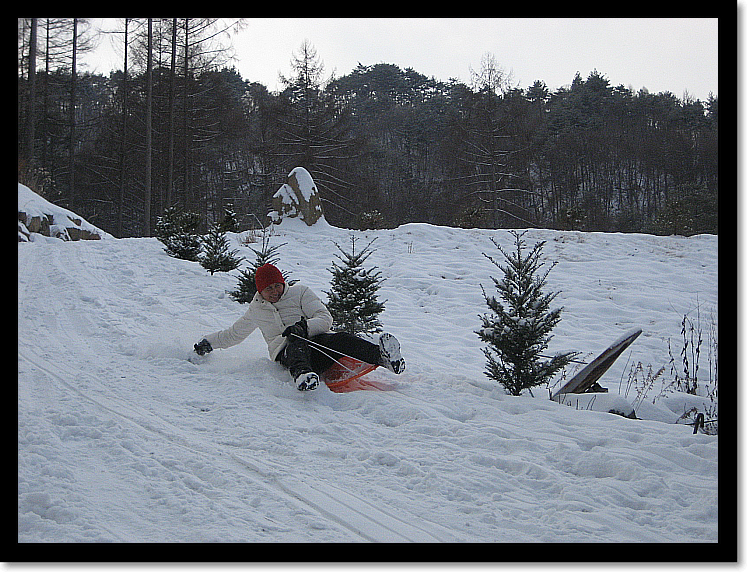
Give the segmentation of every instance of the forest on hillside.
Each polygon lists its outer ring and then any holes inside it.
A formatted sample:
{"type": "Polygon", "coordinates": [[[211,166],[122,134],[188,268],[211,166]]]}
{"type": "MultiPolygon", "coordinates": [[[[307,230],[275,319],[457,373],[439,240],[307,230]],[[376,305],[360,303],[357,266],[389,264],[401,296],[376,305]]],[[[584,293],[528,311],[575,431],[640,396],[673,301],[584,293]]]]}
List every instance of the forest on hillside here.
{"type": "Polygon", "coordinates": [[[295,166],[307,168],[318,186],[328,222],[346,228],[392,227],[409,222],[480,228],[535,228],[675,234],[718,233],[718,98],[710,95],[708,101],[611,85],[602,70],[570,78],[570,85],[550,91],[541,78],[528,87],[513,86],[496,57],[486,53],[468,84],[451,79],[444,81],[387,63],[360,65],[342,77],[327,77],[315,47],[307,40],[291,56],[291,74],[283,79],[283,91],[271,92],[262,84],[242,77],[231,64],[225,23],[218,19],[122,19],[123,66],[108,76],[77,71],[78,54],[95,38],[83,19],[18,19],[18,181],[117,237],[152,236],[159,216],[169,205],[201,214],[205,229],[232,207],[243,229],[266,223],[271,197],[295,166]]]}

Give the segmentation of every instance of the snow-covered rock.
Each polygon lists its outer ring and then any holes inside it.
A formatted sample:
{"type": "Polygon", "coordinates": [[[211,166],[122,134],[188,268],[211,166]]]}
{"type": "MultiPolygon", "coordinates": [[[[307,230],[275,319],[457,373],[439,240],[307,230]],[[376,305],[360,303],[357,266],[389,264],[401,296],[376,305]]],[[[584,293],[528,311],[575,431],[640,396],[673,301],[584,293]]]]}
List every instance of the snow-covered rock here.
{"type": "Polygon", "coordinates": [[[97,240],[103,238],[114,238],[113,236],[94,226],[78,215],[54,204],[41,197],[25,185],[18,183],[18,242],[25,242],[37,240],[41,236],[59,239],[64,241],[87,240],[97,240]]]}
{"type": "Polygon", "coordinates": [[[272,201],[273,210],[268,215],[274,223],[278,223],[285,218],[298,218],[302,220],[309,226],[324,218],[322,206],[317,188],[309,172],[302,167],[297,167],[290,172],[286,181],[273,196],[272,201]]]}

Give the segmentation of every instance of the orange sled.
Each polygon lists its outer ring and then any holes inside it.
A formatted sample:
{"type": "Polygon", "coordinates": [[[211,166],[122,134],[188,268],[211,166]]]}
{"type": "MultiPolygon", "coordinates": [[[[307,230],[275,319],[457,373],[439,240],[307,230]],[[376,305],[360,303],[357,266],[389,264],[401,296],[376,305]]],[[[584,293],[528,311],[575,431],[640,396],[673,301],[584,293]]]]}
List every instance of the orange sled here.
{"type": "Polygon", "coordinates": [[[339,363],[335,363],[322,374],[321,378],[332,392],[340,393],[361,390],[377,390],[384,391],[393,390],[395,386],[387,382],[376,380],[370,380],[363,377],[378,367],[376,366],[350,357],[344,356],[339,359],[339,363]]]}

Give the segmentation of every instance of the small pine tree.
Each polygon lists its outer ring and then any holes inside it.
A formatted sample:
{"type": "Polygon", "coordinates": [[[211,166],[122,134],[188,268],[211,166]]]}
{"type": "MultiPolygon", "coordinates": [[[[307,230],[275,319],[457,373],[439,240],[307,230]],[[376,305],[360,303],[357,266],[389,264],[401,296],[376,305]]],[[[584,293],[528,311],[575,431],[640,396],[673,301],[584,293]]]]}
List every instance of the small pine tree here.
{"type": "Polygon", "coordinates": [[[157,221],[155,229],[156,236],[165,246],[165,250],[168,255],[177,258],[192,261],[198,261],[202,248],[200,238],[197,232],[201,221],[199,213],[183,212],[172,206],[165,209],[157,221]]]}
{"type": "Polygon", "coordinates": [[[224,210],[224,217],[221,223],[220,228],[223,232],[238,232],[238,224],[237,217],[232,205],[228,205],[224,210]]]}
{"type": "Polygon", "coordinates": [[[332,273],[331,290],[326,293],[329,299],[327,306],[333,318],[333,329],[354,334],[380,332],[382,325],[377,316],[384,310],[384,303],[378,302],[376,294],[382,283],[380,272],[375,272],[376,266],[366,271],[362,265],[373,252],[370,248],[374,240],[356,254],[355,237],[351,237],[352,248],[350,253],[345,251],[336,243],[334,243],[343,256],[335,255],[341,261],[342,266],[334,262],[332,268],[328,270],[332,273]]]}
{"type": "MultiPolygon", "coordinates": [[[[279,259],[277,252],[285,243],[271,247],[269,243],[270,239],[270,234],[267,227],[262,232],[261,246],[259,250],[249,247],[255,254],[256,260],[248,267],[240,272],[239,281],[236,290],[228,292],[230,298],[242,304],[251,302],[257,291],[255,281],[255,274],[258,268],[267,263],[275,264],[279,259]]],[[[283,274],[289,285],[293,283],[288,281],[287,273],[283,274]]]]}
{"type": "Polygon", "coordinates": [[[205,253],[200,259],[200,264],[213,275],[215,271],[226,272],[237,268],[243,259],[243,257],[237,257],[238,250],[229,251],[229,242],[220,226],[216,224],[211,227],[208,234],[204,238],[202,242],[205,253]]]}
{"type": "Polygon", "coordinates": [[[526,256],[523,250],[526,244],[522,238],[526,232],[510,231],[515,239],[516,251],[508,253],[492,238],[495,245],[505,258],[506,264],[502,266],[490,256],[483,253],[493,264],[503,271],[504,277],[500,280],[491,277],[503,303],[483,290],[483,295],[492,313],[481,316],[483,328],[475,333],[488,345],[483,351],[487,359],[486,376],[500,383],[510,394],[517,396],[524,390],[546,383],[572,360],[576,352],[558,354],[548,360],[541,356],[552,337],[550,333],[560,320],[561,307],[549,311],[551,303],[559,293],[542,294],[547,278],[555,263],[540,277],[535,275],[541,266],[540,259],[544,242],[537,243],[526,256]]]}
{"type": "Polygon", "coordinates": [[[248,267],[240,271],[239,281],[236,289],[232,291],[228,291],[229,297],[233,300],[242,304],[251,302],[256,292],[256,288],[254,279],[256,268],[252,267],[253,268],[248,267]]]}

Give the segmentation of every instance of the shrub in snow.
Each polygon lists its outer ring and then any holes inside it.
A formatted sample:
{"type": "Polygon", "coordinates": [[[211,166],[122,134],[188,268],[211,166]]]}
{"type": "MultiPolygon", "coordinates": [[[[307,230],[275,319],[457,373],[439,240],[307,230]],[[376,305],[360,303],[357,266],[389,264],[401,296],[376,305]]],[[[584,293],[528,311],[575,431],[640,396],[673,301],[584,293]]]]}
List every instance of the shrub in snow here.
{"type": "Polygon", "coordinates": [[[710,434],[717,434],[718,401],[718,337],[717,326],[713,313],[710,318],[706,333],[702,322],[700,305],[697,299],[696,308],[696,319],[684,313],[681,323],[682,348],[679,354],[679,361],[674,358],[670,338],[667,339],[669,362],[669,370],[670,382],[663,386],[659,394],[653,399],[653,403],[664,397],[671,395],[681,395],[671,401],[684,411],[681,418],[688,419],[693,423],[699,413],[706,416],[704,431],[710,434]],[[706,353],[706,364],[704,364],[704,349],[706,353]],[[689,396],[700,397],[692,401],[689,396]]]}
{"type": "Polygon", "coordinates": [[[361,212],[358,217],[358,228],[362,230],[377,229],[382,229],[386,227],[384,216],[381,212],[375,209],[375,210],[361,212]]]}
{"type": "Polygon", "coordinates": [[[377,302],[377,292],[383,282],[380,278],[381,272],[376,272],[376,266],[368,270],[363,268],[363,264],[373,252],[370,248],[374,239],[357,254],[355,246],[355,237],[351,236],[352,249],[348,253],[335,243],[342,256],[336,255],[342,265],[333,262],[332,268],[328,270],[332,273],[331,290],[326,293],[329,299],[327,306],[333,318],[333,329],[354,334],[380,332],[382,325],[377,316],[384,310],[384,303],[377,302]]]}
{"type": "Polygon", "coordinates": [[[229,243],[224,232],[221,231],[221,227],[217,224],[212,226],[207,235],[203,238],[202,242],[205,253],[200,259],[200,264],[213,275],[215,271],[227,272],[238,267],[243,258],[237,256],[238,250],[229,251],[229,243]]]}
{"type": "Polygon", "coordinates": [[[165,250],[168,255],[176,258],[193,261],[198,261],[202,249],[200,237],[197,232],[200,222],[200,214],[189,212],[181,212],[175,207],[168,207],[158,219],[155,229],[156,236],[165,246],[165,250]]]}
{"type": "Polygon", "coordinates": [[[488,296],[483,288],[483,296],[491,312],[481,317],[483,328],[475,333],[488,345],[483,351],[487,360],[485,372],[489,378],[498,381],[511,395],[520,395],[522,391],[546,383],[572,360],[577,352],[563,353],[546,359],[542,355],[552,337],[550,333],[560,320],[561,308],[549,309],[558,293],[543,294],[547,276],[555,263],[541,276],[536,275],[541,266],[540,259],[544,242],[539,242],[525,255],[524,232],[510,231],[515,240],[515,252],[508,253],[492,238],[505,260],[504,266],[487,254],[482,253],[503,272],[503,279],[492,278],[500,297],[488,296]]]}
{"type": "Polygon", "coordinates": [[[232,205],[228,205],[228,206],[224,208],[224,217],[220,225],[221,232],[222,231],[238,232],[239,226],[236,213],[232,205]]]}

